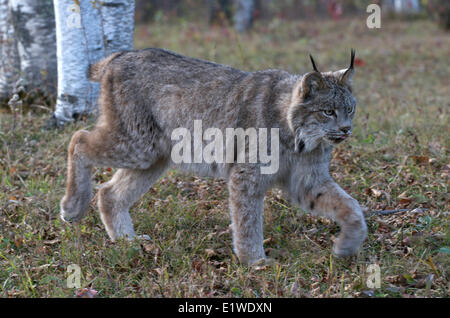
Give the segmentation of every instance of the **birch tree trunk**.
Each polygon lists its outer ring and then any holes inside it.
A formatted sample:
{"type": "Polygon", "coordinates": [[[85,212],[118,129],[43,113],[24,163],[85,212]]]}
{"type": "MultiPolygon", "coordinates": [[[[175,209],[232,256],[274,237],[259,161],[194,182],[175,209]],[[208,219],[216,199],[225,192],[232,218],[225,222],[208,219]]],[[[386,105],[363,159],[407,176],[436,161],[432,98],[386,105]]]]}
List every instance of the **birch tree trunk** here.
{"type": "Polygon", "coordinates": [[[28,90],[37,89],[43,90],[49,93],[55,93],[57,73],[56,64],[56,48],[55,25],[52,0],[43,0],[39,1],[31,0],[10,0],[9,2],[15,36],[17,43],[17,49],[20,62],[20,75],[24,80],[24,85],[28,90]]]}
{"type": "Polygon", "coordinates": [[[19,78],[23,80],[22,85],[26,87],[27,91],[40,90],[48,94],[56,93],[56,80],[57,76],[56,61],[56,47],[55,26],[52,0],[0,0],[0,55],[0,94],[3,98],[7,98],[11,95],[14,85],[19,78]]]}
{"type": "Polygon", "coordinates": [[[12,23],[11,16],[8,4],[8,0],[0,0],[0,100],[4,100],[9,98],[12,91],[13,85],[18,79],[18,77],[20,70],[20,63],[18,58],[17,45],[14,35],[14,31],[12,23]]]}
{"type": "Polygon", "coordinates": [[[419,0],[395,0],[394,3],[395,11],[398,13],[412,13],[419,12],[420,10],[419,0]]]}
{"type": "Polygon", "coordinates": [[[415,13],[420,11],[420,5],[419,0],[386,0],[382,3],[386,10],[394,11],[397,13],[415,13]]]}
{"type": "Polygon", "coordinates": [[[234,18],[235,28],[238,32],[243,32],[251,28],[253,22],[254,0],[236,0],[236,5],[234,18]]]}
{"type": "Polygon", "coordinates": [[[133,49],[134,13],[134,0],[80,0],[76,2],[72,0],[54,0],[56,25],[58,72],[58,97],[54,117],[58,126],[72,121],[82,114],[93,113],[96,109],[96,102],[99,90],[99,84],[90,82],[87,77],[88,66],[117,51],[133,49]]]}

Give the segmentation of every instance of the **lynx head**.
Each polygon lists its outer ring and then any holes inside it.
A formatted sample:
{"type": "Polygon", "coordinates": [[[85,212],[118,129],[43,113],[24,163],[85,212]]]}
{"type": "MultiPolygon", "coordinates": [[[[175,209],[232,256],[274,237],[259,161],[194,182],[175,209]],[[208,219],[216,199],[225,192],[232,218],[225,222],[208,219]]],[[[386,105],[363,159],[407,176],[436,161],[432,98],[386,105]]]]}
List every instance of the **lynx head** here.
{"type": "Polygon", "coordinates": [[[295,137],[295,152],[307,152],[311,151],[321,144],[327,144],[333,146],[341,142],[351,135],[352,131],[352,121],[355,113],[356,101],[352,93],[352,79],[354,72],[354,62],[355,52],[352,48],[350,66],[346,69],[334,72],[319,72],[316,66],[314,59],[310,56],[314,71],[304,75],[297,83],[292,94],[291,102],[288,113],[288,123],[291,130],[295,137]]]}

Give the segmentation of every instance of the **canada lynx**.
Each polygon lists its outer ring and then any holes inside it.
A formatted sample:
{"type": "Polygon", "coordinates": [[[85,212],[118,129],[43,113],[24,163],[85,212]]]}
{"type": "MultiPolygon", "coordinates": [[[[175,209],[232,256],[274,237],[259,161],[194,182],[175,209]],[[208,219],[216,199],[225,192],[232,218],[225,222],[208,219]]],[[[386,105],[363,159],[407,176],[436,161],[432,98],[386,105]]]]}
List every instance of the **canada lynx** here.
{"type": "Polygon", "coordinates": [[[263,244],[263,202],[267,190],[274,186],[279,187],[304,210],[334,219],[341,226],[341,232],[334,244],[333,251],[337,256],[353,255],[364,241],[367,231],[362,211],[358,203],[333,181],[329,173],[330,155],[333,147],[351,135],[356,102],[351,89],[354,55],[352,50],[350,67],[336,72],[319,72],[311,56],[314,71],[303,75],[293,75],[281,70],[268,70],[256,72],[246,72],[223,65],[183,56],[166,50],[153,48],[144,50],[116,53],[89,68],[90,80],[102,82],[99,100],[100,116],[93,131],[77,131],[70,142],[68,158],[68,176],[66,193],[61,202],[61,216],[67,222],[77,222],[86,214],[92,197],[91,170],[93,166],[119,167],[111,180],[99,189],[98,202],[101,218],[111,239],[135,236],[129,210],[136,200],[150,188],[167,169],[174,168],[228,179],[234,250],[242,264],[251,264],[266,260],[263,244]],[[201,120],[204,127],[231,128],[276,128],[279,133],[279,149],[275,149],[270,142],[268,152],[279,151],[279,166],[276,173],[263,174],[260,169],[261,163],[239,162],[235,158],[251,146],[246,140],[244,149],[233,148],[235,162],[174,163],[170,155],[175,142],[170,136],[175,129],[183,127],[192,132],[195,120],[201,120]]]}

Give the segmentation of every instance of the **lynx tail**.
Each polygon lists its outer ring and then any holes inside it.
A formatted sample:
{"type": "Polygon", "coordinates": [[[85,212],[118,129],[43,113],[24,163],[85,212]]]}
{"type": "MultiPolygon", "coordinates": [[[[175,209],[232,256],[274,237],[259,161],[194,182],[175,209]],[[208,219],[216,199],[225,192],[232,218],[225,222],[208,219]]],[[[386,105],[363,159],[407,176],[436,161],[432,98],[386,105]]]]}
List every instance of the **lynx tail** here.
{"type": "Polygon", "coordinates": [[[94,82],[100,82],[103,74],[105,73],[105,70],[109,63],[116,58],[126,52],[117,52],[112,54],[106,58],[94,64],[89,65],[88,72],[87,77],[88,75],[89,80],[93,81],[94,82]]]}

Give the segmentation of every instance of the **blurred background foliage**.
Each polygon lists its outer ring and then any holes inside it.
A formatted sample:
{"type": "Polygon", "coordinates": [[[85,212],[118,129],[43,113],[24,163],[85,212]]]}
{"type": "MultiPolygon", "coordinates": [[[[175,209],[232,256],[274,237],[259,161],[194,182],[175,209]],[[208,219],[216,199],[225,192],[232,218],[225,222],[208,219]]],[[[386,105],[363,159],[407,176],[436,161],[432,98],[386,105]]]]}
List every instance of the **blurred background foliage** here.
{"type": "MultiPolygon", "coordinates": [[[[450,29],[450,0],[420,0],[414,1],[400,0],[407,9],[401,10],[396,9],[396,0],[279,0],[275,1],[269,0],[254,0],[253,19],[258,20],[269,20],[275,18],[291,20],[300,19],[338,19],[351,16],[365,12],[368,5],[373,3],[379,4],[390,19],[406,18],[423,19],[432,19],[438,21],[443,28],[450,29]],[[408,10],[408,6],[412,6],[411,3],[417,3],[418,10],[408,10]]],[[[140,24],[150,22],[169,21],[173,19],[204,21],[211,24],[219,24],[231,22],[237,1],[227,0],[136,0],[136,23],[140,24]]]]}

